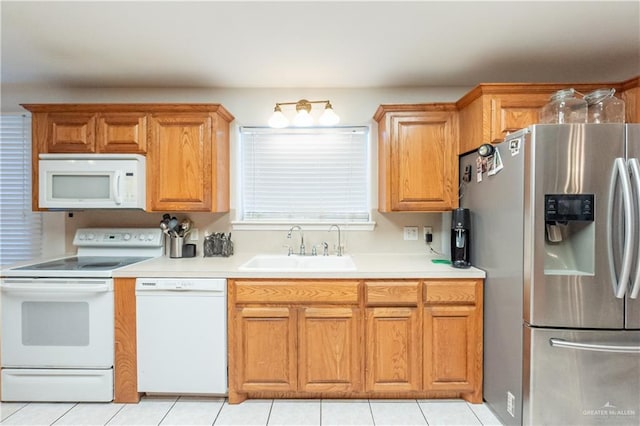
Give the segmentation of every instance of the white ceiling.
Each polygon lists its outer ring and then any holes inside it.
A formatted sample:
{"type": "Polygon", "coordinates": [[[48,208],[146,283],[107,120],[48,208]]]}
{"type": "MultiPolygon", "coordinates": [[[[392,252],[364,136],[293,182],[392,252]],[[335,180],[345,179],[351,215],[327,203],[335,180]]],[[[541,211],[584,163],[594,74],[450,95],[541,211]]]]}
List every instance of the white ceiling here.
{"type": "Polygon", "coordinates": [[[42,84],[64,87],[212,87],[225,88],[326,87],[345,88],[435,86],[471,86],[483,82],[562,82],[621,81],[640,74],[640,1],[561,2],[519,1],[503,2],[418,1],[408,2],[347,2],[325,1],[312,2],[176,1],[101,2],[83,1],[61,2],[13,2],[1,0],[1,84],[42,84]]]}

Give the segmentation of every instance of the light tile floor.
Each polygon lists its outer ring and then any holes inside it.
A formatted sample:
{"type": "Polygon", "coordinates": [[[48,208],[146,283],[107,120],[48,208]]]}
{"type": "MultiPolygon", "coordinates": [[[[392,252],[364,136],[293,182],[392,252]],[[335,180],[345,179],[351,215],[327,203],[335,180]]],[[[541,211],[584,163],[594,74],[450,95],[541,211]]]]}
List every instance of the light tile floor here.
{"type": "Polygon", "coordinates": [[[502,425],[485,404],[469,404],[461,400],[251,400],[231,406],[222,398],[177,397],[144,397],[139,404],[90,403],[0,403],[0,425],[84,425],[231,425],[294,425],[298,426],[315,425],[431,425],[502,425]]]}

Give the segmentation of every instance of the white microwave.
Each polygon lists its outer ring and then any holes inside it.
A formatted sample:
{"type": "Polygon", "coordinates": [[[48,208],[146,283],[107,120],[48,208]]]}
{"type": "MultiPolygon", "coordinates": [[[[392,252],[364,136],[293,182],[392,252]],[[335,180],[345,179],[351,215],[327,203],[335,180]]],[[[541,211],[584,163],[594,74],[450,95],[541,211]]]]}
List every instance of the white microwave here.
{"type": "Polygon", "coordinates": [[[43,208],[66,209],[117,209],[121,208],[132,209],[146,209],[146,162],[144,156],[132,154],[39,154],[39,207],[43,208]]]}

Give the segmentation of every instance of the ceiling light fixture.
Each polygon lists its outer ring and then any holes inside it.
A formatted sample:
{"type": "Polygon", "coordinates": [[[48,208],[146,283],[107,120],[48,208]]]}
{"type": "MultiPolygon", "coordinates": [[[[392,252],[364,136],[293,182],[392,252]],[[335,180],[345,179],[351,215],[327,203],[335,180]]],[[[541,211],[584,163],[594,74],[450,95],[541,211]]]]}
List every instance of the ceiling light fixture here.
{"type": "Polygon", "coordinates": [[[311,101],[302,99],[296,102],[282,102],[276,103],[273,114],[268,122],[269,126],[275,128],[283,128],[289,126],[289,121],[282,111],[280,106],[287,105],[295,105],[296,110],[296,114],[293,120],[293,125],[299,127],[305,127],[313,125],[314,121],[311,114],[312,104],[317,103],[322,103],[326,105],[323,113],[318,119],[319,124],[323,126],[331,126],[337,124],[340,120],[339,116],[335,113],[329,100],[311,101]]]}

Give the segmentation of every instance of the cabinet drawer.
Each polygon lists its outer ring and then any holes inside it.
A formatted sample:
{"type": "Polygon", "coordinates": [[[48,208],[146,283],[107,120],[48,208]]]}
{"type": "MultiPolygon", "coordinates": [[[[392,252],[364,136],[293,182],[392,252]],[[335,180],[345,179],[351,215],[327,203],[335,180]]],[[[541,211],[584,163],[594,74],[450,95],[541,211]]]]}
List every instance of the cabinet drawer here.
{"type": "Polygon", "coordinates": [[[235,281],[235,303],[326,303],[330,304],[347,303],[358,304],[358,281],[315,281],[311,280],[290,282],[282,281],[235,281]]]}
{"type": "Polygon", "coordinates": [[[367,306],[384,306],[392,305],[417,306],[418,296],[419,281],[373,281],[369,282],[365,282],[365,286],[366,302],[367,306]]]}
{"type": "Polygon", "coordinates": [[[476,291],[477,281],[427,281],[425,284],[425,304],[465,304],[472,305],[476,303],[476,291]]]}

